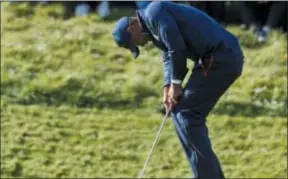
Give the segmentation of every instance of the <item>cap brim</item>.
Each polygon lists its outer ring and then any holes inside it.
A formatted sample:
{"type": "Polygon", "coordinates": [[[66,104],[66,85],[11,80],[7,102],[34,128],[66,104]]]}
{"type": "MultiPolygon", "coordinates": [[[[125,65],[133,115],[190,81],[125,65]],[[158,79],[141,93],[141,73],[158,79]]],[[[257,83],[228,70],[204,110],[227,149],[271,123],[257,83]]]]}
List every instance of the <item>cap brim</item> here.
{"type": "Polygon", "coordinates": [[[130,47],[130,49],[134,58],[136,59],[139,55],[140,53],[140,51],[138,47],[133,45],[133,46],[130,47]]]}

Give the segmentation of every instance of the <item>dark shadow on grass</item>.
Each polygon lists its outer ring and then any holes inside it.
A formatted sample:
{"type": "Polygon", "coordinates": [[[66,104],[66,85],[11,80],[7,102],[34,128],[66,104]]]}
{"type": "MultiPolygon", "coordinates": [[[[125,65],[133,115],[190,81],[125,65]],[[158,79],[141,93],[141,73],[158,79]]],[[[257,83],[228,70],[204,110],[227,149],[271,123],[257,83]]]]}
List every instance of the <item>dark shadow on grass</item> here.
{"type": "Polygon", "coordinates": [[[117,95],[117,94],[109,92],[105,92],[101,91],[101,93],[96,93],[92,95],[85,95],[85,94],[78,96],[75,93],[75,91],[71,90],[73,88],[70,83],[69,85],[63,88],[57,89],[53,91],[45,91],[37,90],[31,91],[31,93],[26,95],[25,97],[19,98],[15,100],[11,100],[11,97],[7,99],[7,103],[14,103],[22,105],[42,105],[58,107],[64,105],[72,106],[79,108],[96,108],[101,109],[105,108],[118,109],[134,109],[142,107],[142,104],[145,99],[152,96],[157,97],[157,93],[152,90],[148,89],[144,89],[141,91],[137,91],[135,97],[125,98],[117,95]],[[71,86],[71,89],[68,87],[71,86]]]}
{"type": "Polygon", "coordinates": [[[82,98],[82,100],[78,102],[72,104],[66,101],[48,101],[50,100],[44,101],[24,101],[26,100],[20,101],[16,101],[15,103],[17,104],[29,106],[30,105],[43,105],[51,107],[59,107],[63,105],[67,105],[72,107],[83,108],[92,108],[103,109],[107,108],[112,109],[135,109],[141,107],[141,102],[139,101],[131,101],[123,99],[119,100],[115,99],[116,100],[107,100],[104,102],[97,102],[90,98],[82,98]]]}
{"type": "Polygon", "coordinates": [[[251,103],[247,103],[231,102],[222,102],[218,104],[211,113],[215,114],[224,115],[237,116],[254,117],[261,116],[286,117],[287,115],[284,109],[280,111],[278,110],[274,110],[269,108],[257,106],[251,103]]]}
{"type": "MultiPolygon", "coordinates": [[[[246,103],[228,102],[222,102],[218,104],[217,104],[214,109],[209,113],[211,114],[224,115],[235,116],[254,117],[264,116],[277,117],[285,117],[288,115],[287,114],[283,108],[283,111],[268,109],[270,108],[260,107],[250,103],[246,103]]],[[[160,113],[163,115],[165,115],[165,110],[164,106],[159,105],[159,108],[156,109],[158,113],[160,113]]]]}

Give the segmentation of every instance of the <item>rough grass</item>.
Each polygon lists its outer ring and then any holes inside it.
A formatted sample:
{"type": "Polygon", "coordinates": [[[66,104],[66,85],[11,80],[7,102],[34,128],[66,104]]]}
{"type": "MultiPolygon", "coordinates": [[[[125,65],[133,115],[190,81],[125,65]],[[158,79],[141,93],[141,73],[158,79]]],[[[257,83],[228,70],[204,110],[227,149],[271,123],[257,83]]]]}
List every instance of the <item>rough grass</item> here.
{"type": "MultiPolygon", "coordinates": [[[[129,52],[119,48],[112,42],[111,33],[114,22],[111,18],[103,22],[95,15],[62,21],[63,11],[59,5],[38,6],[32,9],[25,3],[2,3],[1,2],[1,177],[136,177],[144,162],[162,118],[156,109],[161,103],[162,67],[159,51],[150,46],[141,49],[141,55],[137,61],[133,60],[129,52]]],[[[238,36],[246,57],[245,68],[242,76],[221,99],[209,117],[208,124],[214,148],[222,164],[226,177],[287,178],[287,122],[286,118],[287,96],[287,52],[286,35],[273,31],[266,45],[257,44],[249,32],[244,32],[234,25],[227,29],[238,36]]],[[[146,177],[190,177],[191,173],[173,128],[171,120],[169,121],[162,134],[158,145],[150,161],[146,177]]],[[[117,16],[120,12],[114,12],[113,17],[117,16]]],[[[190,70],[193,64],[189,63],[190,70]]]]}

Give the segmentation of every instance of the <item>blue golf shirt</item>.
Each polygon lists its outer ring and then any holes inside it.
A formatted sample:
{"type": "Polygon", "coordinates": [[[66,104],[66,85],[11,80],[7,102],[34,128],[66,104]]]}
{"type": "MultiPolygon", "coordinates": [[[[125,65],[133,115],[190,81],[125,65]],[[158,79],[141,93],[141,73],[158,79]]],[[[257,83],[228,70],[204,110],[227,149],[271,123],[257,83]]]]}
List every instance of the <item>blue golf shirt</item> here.
{"type": "Polygon", "coordinates": [[[164,86],[171,84],[174,81],[181,81],[184,79],[187,72],[187,58],[197,61],[208,56],[217,50],[220,46],[228,48],[238,54],[242,54],[237,38],[225,29],[213,19],[201,11],[193,7],[187,5],[170,2],[157,1],[159,2],[151,2],[145,9],[137,10],[136,12],[143,27],[143,31],[150,34],[154,45],[163,51],[164,75],[164,86]]]}

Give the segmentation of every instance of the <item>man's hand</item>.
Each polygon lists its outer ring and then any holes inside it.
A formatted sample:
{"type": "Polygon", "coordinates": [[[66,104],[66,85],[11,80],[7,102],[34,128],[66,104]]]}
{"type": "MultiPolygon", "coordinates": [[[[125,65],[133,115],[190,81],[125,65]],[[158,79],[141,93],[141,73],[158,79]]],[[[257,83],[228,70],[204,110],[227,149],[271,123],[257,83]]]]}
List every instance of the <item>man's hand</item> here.
{"type": "Polygon", "coordinates": [[[166,114],[169,110],[170,111],[171,106],[169,98],[169,97],[168,93],[169,95],[170,84],[169,86],[165,86],[163,89],[163,105],[164,103],[166,114]]]}
{"type": "Polygon", "coordinates": [[[172,84],[169,86],[164,87],[163,92],[163,102],[165,107],[166,113],[172,109],[179,101],[178,101],[182,93],[182,88],[181,84],[172,84]]]}
{"type": "Polygon", "coordinates": [[[182,88],[181,84],[174,84],[172,83],[169,90],[168,97],[169,95],[169,100],[171,101],[169,101],[171,108],[169,109],[172,109],[179,101],[180,97],[182,93],[182,88]]]}

